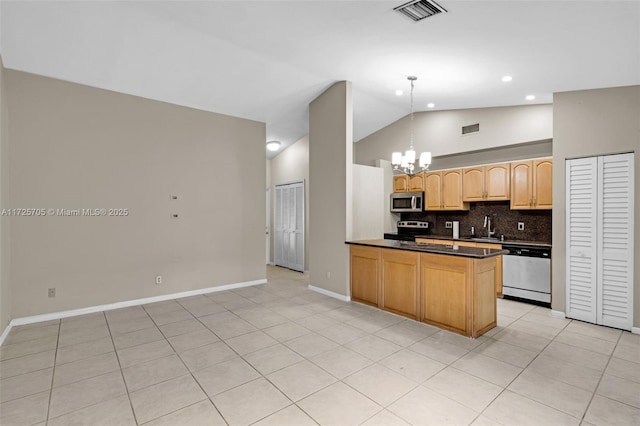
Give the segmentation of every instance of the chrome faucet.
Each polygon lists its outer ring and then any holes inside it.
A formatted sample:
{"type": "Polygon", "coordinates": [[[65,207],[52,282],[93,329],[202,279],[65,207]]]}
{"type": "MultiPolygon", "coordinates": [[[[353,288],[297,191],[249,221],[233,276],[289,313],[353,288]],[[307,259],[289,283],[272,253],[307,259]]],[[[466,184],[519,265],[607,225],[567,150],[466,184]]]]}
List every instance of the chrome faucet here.
{"type": "Polygon", "coordinates": [[[484,225],[483,227],[487,229],[487,237],[490,238],[495,234],[495,227],[494,230],[491,230],[491,219],[487,214],[484,219],[484,225]]]}

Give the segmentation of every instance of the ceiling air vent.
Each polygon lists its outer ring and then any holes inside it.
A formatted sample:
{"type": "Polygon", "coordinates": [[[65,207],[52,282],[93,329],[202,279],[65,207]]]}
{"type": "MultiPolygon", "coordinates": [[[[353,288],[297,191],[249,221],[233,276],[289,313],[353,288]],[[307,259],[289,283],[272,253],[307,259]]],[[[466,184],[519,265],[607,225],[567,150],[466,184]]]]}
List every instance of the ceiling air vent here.
{"type": "Polygon", "coordinates": [[[461,127],[462,131],[462,135],[465,135],[473,133],[479,132],[479,123],[474,124],[461,127]]]}
{"type": "Polygon", "coordinates": [[[448,12],[434,1],[424,0],[413,0],[395,8],[394,11],[397,11],[405,15],[415,21],[419,21],[434,15],[448,12]]]}

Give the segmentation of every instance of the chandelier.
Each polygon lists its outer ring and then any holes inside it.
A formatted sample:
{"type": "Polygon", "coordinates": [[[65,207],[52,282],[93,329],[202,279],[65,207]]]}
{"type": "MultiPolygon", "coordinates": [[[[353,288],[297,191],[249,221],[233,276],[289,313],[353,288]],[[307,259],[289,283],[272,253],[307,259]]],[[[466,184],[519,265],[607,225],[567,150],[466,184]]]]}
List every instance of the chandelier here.
{"type": "Polygon", "coordinates": [[[396,172],[405,174],[412,176],[420,172],[428,170],[429,166],[431,163],[431,152],[421,152],[419,159],[419,170],[417,169],[415,164],[416,160],[416,153],[413,144],[414,129],[413,104],[413,99],[414,83],[418,78],[415,76],[409,76],[406,78],[410,81],[411,87],[411,97],[410,130],[410,146],[409,150],[405,151],[404,155],[400,152],[392,152],[392,159],[393,171],[396,172]]]}

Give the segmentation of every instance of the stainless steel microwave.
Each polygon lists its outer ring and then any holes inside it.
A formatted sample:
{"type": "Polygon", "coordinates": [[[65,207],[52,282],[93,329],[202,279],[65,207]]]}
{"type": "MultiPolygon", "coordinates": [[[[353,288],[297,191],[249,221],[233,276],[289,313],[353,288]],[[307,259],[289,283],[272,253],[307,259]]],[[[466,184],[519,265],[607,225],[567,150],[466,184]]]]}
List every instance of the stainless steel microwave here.
{"type": "Polygon", "coordinates": [[[424,192],[401,192],[399,193],[392,193],[390,201],[390,211],[395,213],[414,212],[422,212],[424,209],[424,192]]]}

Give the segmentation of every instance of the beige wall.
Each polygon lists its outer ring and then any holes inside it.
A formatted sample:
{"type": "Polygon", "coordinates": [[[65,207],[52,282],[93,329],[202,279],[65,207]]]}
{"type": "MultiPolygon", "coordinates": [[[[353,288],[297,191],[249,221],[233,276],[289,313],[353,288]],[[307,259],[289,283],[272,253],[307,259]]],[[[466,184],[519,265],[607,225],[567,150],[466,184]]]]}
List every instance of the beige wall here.
{"type": "Polygon", "coordinates": [[[351,83],[343,81],[333,85],[310,104],[309,119],[309,205],[310,209],[309,222],[309,265],[311,285],[345,296],[349,294],[349,279],[348,248],[344,242],[351,237],[351,168],[353,160],[351,83]]]}
{"type": "MultiPolygon", "coordinates": [[[[11,319],[11,295],[9,267],[9,218],[3,215],[0,219],[0,335],[2,334],[11,319]]],[[[8,186],[8,118],[7,99],[5,87],[5,70],[0,56],[0,210],[7,206],[8,186]]]]}
{"type": "MultiPolygon", "coordinates": [[[[430,151],[434,157],[484,150],[492,148],[543,140],[552,138],[553,109],[551,104],[539,105],[424,112],[414,113],[414,146],[417,152],[430,151]],[[480,123],[480,133],[461,136],[461,126],[480,123]]],[[[355,160],[356,164],[374,165],[377,159],[391,159],[391,152],[408,150],[410,140],[410,124],[409,115],[355,143],[355,160]]]]}
{"type": "MultiPolygon", "coordinates": [[[[640,190],[640,86],[622,87],[558,93],[554,93],[554,127],[553,240],[553,251],[552,258],[553,272],[552,309],[565,313],[565,252],[566,248],[565,233],[565,159],[628,152],[635,152],[635,194],[640,190]]],[[[634,327],[640,327],[640,225],[640,196],[635,196],[634,268],[634,327]]]]}
{"type": "MultiPolygon", "coordinates": [[[[270,195],[271,199],[270,208],[270,229],[274,230],[275,204],[275,186],[304,180],[305,184],[305,202],[304,206],[305,210],[305,256],[304,269],[309,270],[308,255],[309,213],[309,137],[305,136],[279,154],[270,161],[270,195]]],[[[274,262],[274,238],[275,234],[271,232],[270,244],[271,248],[270,253],[270,261],[274,262]]]]}
{"type": "Polygon", "coordinates": [[[265,278],[265,124],[177,106],[14,71],[6,71],[10,121],[10,201],[13,208],[128,208],[128,217],[32,217],[11,219],[11,275],[13,315],[17,317],[91,306],[265,278]],[[51,287],[57,288],[56,298],[48,298],[46,290],[51,287]],[[163,275],[163,284],[155,285],[155,275],[163,275]],[[179,219],[170,219],[172,213],[178,213],[179,219]],[[178,195],[178,200],[170,201],[170,195],[178,195]]]}

